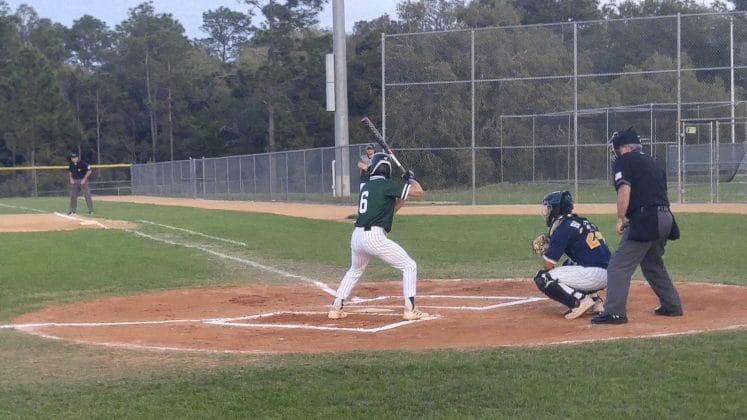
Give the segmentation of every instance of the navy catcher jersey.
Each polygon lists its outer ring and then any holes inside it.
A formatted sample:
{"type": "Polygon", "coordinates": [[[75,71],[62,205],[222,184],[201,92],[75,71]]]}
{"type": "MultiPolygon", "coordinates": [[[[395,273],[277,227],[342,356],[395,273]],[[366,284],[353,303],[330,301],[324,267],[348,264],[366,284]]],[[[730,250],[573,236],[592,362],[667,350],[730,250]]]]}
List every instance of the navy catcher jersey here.
{"type": "Polygon", "coordinates": [[[622,155],[615,160],[613,172],[615,189],[619,189],[620,185],[627,184],[631,187],[630,200],[626,215],[628,217],[642,207],[661,206],[669,206],[667,192],[666,173],[656,162],[652,157],[639,152],[630,152],[622,155]]]}
{"type": "Polygon", "coordinates": [[[358,227],[365,227],[378,226],[384,228],[386,232],[390,231],[392,225],[396,200],[398,198],[406,200],[411,185],[378,176],[372,176],[370,180],[363,185],[359,195],[359,202],[358,215],[355,226],[358,227]]]}
{"type": "Polygon", "coordinates": [[[587,219],[575,215],[563,216],[558,227],[554,229],[550,237],[550,243],[544,255],[547,260],[557,263],[564,253],[579,266],[607,268],[611,255],[610,251],[603,236],[596,226],[587,219]]]}

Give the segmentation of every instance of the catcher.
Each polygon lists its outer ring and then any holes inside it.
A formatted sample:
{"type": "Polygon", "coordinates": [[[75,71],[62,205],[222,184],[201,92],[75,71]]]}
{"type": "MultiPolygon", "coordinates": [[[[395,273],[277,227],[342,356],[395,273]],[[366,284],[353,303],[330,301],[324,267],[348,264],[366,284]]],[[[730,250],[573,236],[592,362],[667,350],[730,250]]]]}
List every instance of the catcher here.
{"type": "Polygon", "coordinates": [[[565,314],[565,319],[576,319],[588,311],[598,313],[604,310],[602,299],[597,292],[607,287],[607,265],[610,259],[611,253],[602,234],[592,222],[573,213],[573,199],[569,191],[556,191],[546,195],[543,200],[545,222],[550,234],[543,234],[532,240],[532,252],[542,256],[543,266],[535,275],[534,280],[539,290],[550,298],[567,306],[568,310],[565,314]],[[556,266],[564,253],[567,258],[561,266],[556,266]]]}

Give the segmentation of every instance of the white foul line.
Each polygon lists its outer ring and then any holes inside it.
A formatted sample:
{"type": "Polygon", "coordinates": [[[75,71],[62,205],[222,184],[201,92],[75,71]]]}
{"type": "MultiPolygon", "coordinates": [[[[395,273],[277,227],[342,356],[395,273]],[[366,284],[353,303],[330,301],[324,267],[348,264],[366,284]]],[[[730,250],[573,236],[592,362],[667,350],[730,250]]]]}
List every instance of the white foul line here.
{"type": "Polygon", "coordinates": [[[334,296],[336,292],[323,282],[304,276],[298,275],[276,268],[268,266],[249,260],[225,254],[197,245],[186,243],[180,243],[173,241],[159,238],[134,230],[129,231],[139,236],[156,241],[172,245],[181,246],[202,251],[218,257],[231,260],[280,275],[284,277],[299,280],[314,285],[329,295],[334,296]]]}
{"type": "Polygon", "coordinates": [[[80,222],[84,222],[94,224],[104,229],[108,229],[108,227],[98,221],[94,220],[83,219],[78,217],[63,214],[58,212],[54,212],[54,215],[64,218],[77,221],[80,222]]]}
{"type": "Polygon", "coordinates": [[[187,229],[158,223],[150,221],[143,220],[139,220],[139,222],[152,225],[174,230],[181,231],[192,235],[199,236],[228,243],[243,246],[247,246],[247,244],[243,242],[223,238],[209,235],[199,232],[187,229]]]}
{"type": "Polygon", "coordinates": [[[47,213],[46,211],[38,209],[21,206],[12,205],[6,204],[0,204],[0,206],[8,208],[14,208],[19,209],[32,211],[40,213],[47,213]]]}

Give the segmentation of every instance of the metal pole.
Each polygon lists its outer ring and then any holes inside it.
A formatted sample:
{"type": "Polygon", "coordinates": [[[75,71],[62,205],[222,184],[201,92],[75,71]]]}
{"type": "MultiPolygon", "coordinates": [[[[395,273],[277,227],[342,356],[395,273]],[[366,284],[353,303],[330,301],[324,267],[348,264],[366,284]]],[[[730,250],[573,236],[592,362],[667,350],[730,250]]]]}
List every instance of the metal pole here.
{"type": "Polygon", "coordinates": [[[532,180],[533,184],[536,180],[535,177],[536,155],[536,145],[535,122],[535,115],[531,115],[531,128],[532,136],[531,134],[532,144],[532,180]]]}
{"type": "Polygon", "coordinates": [[[471,32],[471,153],[472,175],[472,205],[476,205],[476,162],[475,139],[475,111],[476,113],[475,104],[475,32],[473,29],[471,32]]]}
{"type": "Polygon", "coordinates": [[[681,15],[679,12],[677,15],[677,131],[676,136],[678,140],[678,169],[677,174],[678,196],[678,202],[683,204],[684,198],[683,171],[684,169],[682,163],[683,155],[684,139],[682,131],[681,110],[681,81],[682,77],[681,68],[681,15]]]}
{"type": "Polygon", "coordinates": [[[243,157],[239,157],[238,161],[239,167],[239,188],[240,194],[243,194],[244,192],[243,185],[243,181],[242,162],[243,157]]]}
{"type": "Polygon", "coordinates": [[[335,69],[335,129],[336,161],[338,166],[336,188],[336,192],[341,198],[350,196],[349,163],[349,154],[347,148],[349,141],[347,85],[346,39],[344,13],[344,0],[333,0],[333,46],[335,69]]]}
{"type": "Polygon", "coordinates": [[[288,200],[289,188],[289,166],[288,161],[289,157],[289,153],[287,150],[285,153],[285,199],[288,200]]]}
{"type": "MultiPolygon", "coordinates": [[[[709,202],[712,203],[714,202],[714,136],[713,123],[708,123],[709,133],[709,169],[709,202]]],[[[715,123],[718,128],[718,120],[715,123]]]]}
{"type": "Polygon", "coordinates": [[[733,16],[730,19],[730,83],[731,115],[731,142],[735,143],[736,134],[735,119],[736,106],[735,99],[735,80],[734,43],[734,21],[733,16]]]}
{"type": "MultiPolygon", "coordinates": [[[[716,120],[715,152],[715,175],[714,179],[715,185],[715,201],[716,203],[720,202],[720,186],[719,182],[720,172],[720,122],[716,120]]],[[[734,129],[734,121],[732,118],[731,124],[731,128],[734,129]]]]}
{"type": "Polygon", "coordinates": [[[504,164],[503,166],[504,154],[505,152],[503,148],[503,118],[501,115],[499,118],[499,127],[500,149],[500,180],[502,184],[504,181],[504,164]]]}
{"type": "Polygon", "coordinates": [[[381,128],[382,126],[381,132],[383,137],[386,138],[386,71],[385,48],[385,35],[382,31],[381,36],[381,90],[382,94],[381,115],[381,128]]]}
{"type": "Polygon", "coordinates": [[[578,24],[574,23],[573,26],[573,31],[574,65],[574,107],[573,116],[574,148],[574,193],[577,200],[579,200],[578,179],[579,174],[578,173],[578,24]]]}

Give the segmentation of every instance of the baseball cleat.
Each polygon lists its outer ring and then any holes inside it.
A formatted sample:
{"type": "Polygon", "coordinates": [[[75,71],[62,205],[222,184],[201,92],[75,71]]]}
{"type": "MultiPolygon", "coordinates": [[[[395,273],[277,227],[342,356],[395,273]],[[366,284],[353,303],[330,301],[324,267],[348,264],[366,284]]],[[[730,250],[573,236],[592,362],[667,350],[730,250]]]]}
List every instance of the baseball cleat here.
{"type": "Polygon", "coordinates": [[[654,311],[655,315],[664,316],[668,316],[673,317],[680,316],[684,315],[682,309],[678,307],[674,308],[667,308],[663,306],[658,306],[654,311]]]}
{"type": "Polygon", "coordinates": [[[570,320],[575,319],[581,316],[585,313],[591,308],[595,305],[595,301],[589,296],[585,296],[584,298],[579,301],[578,306],[572,309],[569,313],[565,315],[565,318],[570,320]]]}
{"type": "Polygon", "coordinates": [[[626,315],[618,315],[604,312],[592,318],[591,323],[594,324],[624,324],[628,322],[628,319],[626,315]]]}
{"type": "Polygon", "coordinates": [[[405,311],[403,315],[403,319],[407,321],[418,320],[424,319],[428,317],[430,315],[417,309],[413,309],[412,311],[405,310],[405,311]]]}
{"type": "Polygon", "coordinates": [[[328,313],[328,318],[331,319],[341,319],[346,317],[349,315],[345,312],[344,312],[342,308],[336,308],[332,307],[328,313]]]}
{"type": "Polygon", "coordinates": [[[604,300],[600,297],[591,298],[594,299],[594,304],[587,312],[598,314],[604,312],[604,300]]]}

